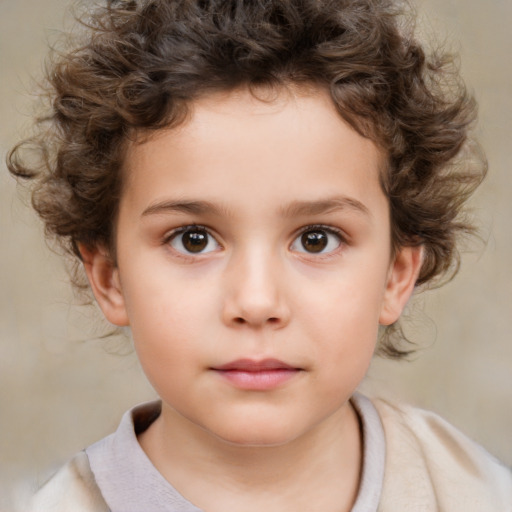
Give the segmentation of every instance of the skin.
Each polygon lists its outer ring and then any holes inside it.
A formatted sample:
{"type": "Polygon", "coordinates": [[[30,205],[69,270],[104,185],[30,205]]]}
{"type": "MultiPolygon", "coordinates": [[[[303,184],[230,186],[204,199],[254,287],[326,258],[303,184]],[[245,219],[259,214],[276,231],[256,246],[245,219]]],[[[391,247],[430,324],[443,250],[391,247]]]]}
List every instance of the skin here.
{"type": "Polygon", "coordinates": [[[112,324],[131,326],[136,350],[145,373],[163,401],[162,414],[138,440],[159,471],[190,501],[207,511],[240,510],[311,511],[311,502],[324,511],[349,511],[357,494],[361,464],[361,439],[358,420],[348,400],[365,375],[374,352],[379,326],[396,322],[413,289],[421,261],[421,249],[406,247],[392,254],[388,202],[378,182],[386,158],[372,141],[362,137],[340,118],[327,95],[319,90],[308,91],[286,90],[263,102],[244,90],[213,95],[196,101],[185,125],[158,132],[143,142],[131,144],[126,156],[124,185],[117,226],[116,265],[102,248],[82,249],[86,270],[99,305],[112,324]],[[214,368],[238,359],[262,360],[268,358],[278,359],[297,369],[288,380],[266,390],[239,389],[214,368]],[[177,230],[190,225],[204,226],[207,245],[197,253],[186,251],[188,236],[177,230]],[[311,252],[301,237],[304,230],[329,242],[322,252],[311,252]]]}

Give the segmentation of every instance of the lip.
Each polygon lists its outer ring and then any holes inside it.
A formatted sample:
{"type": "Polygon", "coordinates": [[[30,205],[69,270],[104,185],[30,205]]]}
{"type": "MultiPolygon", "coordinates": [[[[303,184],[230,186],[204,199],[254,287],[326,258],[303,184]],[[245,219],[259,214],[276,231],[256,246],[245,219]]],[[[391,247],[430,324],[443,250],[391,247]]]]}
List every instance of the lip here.
{"type": "Polygon", "coordinates": [[[263,391],[274,389],[279,387],[303,371],[301,368],[294,367],[277,359],[254,360],[250,359],[239,359],[211,369],[232,385],[240,389],[246,390],[263,391]]]}

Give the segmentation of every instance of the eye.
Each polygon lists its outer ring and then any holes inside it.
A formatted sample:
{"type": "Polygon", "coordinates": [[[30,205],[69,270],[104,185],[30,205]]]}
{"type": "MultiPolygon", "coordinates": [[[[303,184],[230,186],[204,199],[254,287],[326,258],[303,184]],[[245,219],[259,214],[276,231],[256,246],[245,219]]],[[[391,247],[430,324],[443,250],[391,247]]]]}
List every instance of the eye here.
{"type": "Polygon", "coordinates": [[[331,228],[321,227],[310,227],[303,231],[293,242],[291,246],[291,249],[298,252],[314,254],[329,253],[337,249],[341,244],[343,240],[341,234],[331,228]]]}
{"type": "Polygon", "coordinates": [[[184,254],[205,254],[217,250],[220,246],[218,242],[215,239],[205,228],[197,226],[187,226],[176,231],[169,237],[168,242],[171,247],[177,251],[184,254]]]}

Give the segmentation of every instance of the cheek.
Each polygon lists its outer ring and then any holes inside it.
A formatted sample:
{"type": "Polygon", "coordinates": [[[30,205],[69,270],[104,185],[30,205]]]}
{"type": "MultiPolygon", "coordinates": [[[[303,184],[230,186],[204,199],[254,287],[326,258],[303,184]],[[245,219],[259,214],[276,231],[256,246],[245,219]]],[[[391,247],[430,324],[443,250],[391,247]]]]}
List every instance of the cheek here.
{"type": "Polygon", "coordinates": [[[367,271],[348,268],[339,272],[334,276],[330,275],[310,283],[310,287],[303,283],[302,293],[296,293],[294,299],[299,321],[302,317],[306,324],[312,325],[316,330],[339,333],[376,332],[385,291],[385,270],[380,272],[373,269],[367,271]],[[309,290],[307,294],[303,292],[309,290]]]}
{"type": "Polygon", "coordinates": [[[127,310],[131,325],[144,324],[149,321],[163,330],[169,329],[170,324],[178,335],[181,328],[197,325],[196,320],[212,311],[214,299],[212,278],[204,273],[192,272],[188,269],[177,269],[164,261],[164,264],[151,262],[143,266],[148,269],[145,273],[135,272],[130,273],[135,277],[128,282],[123,282],[123,294],[125,298],[127,310]]]}
{"type": "Polygon", "coordinates": [[[190,311],[186,313],[186,309],[183,303],[178,307],[179,302],[174,302],[174,308],[165,308],[160,305],[152,307],[147,306],[146,315],[140,315],[134,319],[131,325],[134,345],[140,364],[146,376],[158,395],[169,401],[169,390],[182,390],[183,383],[189,381],[201,367],[202,363],[201,354],[198,349],[198,340],[200,340],[200,334],[197,330],[197,326],[202,324],[191,318],[190,311]]]}
{"type": "Polygon", "coordinates": [[[145,280],[143,288],[125,286],[126,306],[136,350],[142,365],[148,367],[155,368],[159,367],[166,368],[170,372],[177,369],[190,357],[201,338],[201,328],[212,314],[212,308],[207,296],[196,291],[193,286],[181,286],[174,280],[170,280],[164,279],[151,281],[145,280]]]}
{"type": "Polygon", "coordinates": [[[322,289],[318,288],[318,293],[308,295],[308,299],[303,301],[300,307],[301,329],[306,333],[308,338],[316,340],[312,347],[315,352],[315,360],[321,361],[331,374],[360,380],[364,375],[373,355],[378,336],[379,320],[383,294],[383,288],[376,287],[374,283],[380,277],[373,274],[364,279],[344,279],[342,275],[338,280],[330,280],[322,289]]]}

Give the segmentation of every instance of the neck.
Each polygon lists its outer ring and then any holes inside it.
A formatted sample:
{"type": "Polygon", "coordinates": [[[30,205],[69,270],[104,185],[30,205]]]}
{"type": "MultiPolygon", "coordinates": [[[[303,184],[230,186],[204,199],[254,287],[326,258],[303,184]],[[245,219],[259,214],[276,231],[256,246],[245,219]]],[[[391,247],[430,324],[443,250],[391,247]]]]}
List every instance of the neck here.
{"type": "Polygon", "coordinates": [[[310,510],[312,501],[317,509],[328,510],[330,501],[336,504],[335,510],[349,510],[356,498],[361,468],[362,451],[358,416],[348,402],[335,413],[297,438],[276,446],[249,446],[230,443],[195,425],[171,408],[163,406],[161,416],[139,438],[140,444],[152,462],[167,480],[184,496],[198,506],[211,510],[224,510],[235,505],[244,510],[260,510],[264,505],[267,510],[310,510]],[[249,502],[240,507],[240,497],[245,498],[249,502]],[[217,500],[218,507],[213,503],[212,496],[217,500]],[[323,507],[319,501],[325,501],[323,507]]]}

